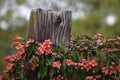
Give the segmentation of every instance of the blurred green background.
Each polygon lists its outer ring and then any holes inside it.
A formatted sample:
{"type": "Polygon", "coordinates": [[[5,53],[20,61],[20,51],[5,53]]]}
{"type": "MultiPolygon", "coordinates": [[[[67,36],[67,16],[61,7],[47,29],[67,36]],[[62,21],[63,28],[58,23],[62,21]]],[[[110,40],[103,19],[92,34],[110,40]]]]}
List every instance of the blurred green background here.
{"type": "Polygon", "coordinates": [[[61,10],[71,10],[72,12],[72,35],[73,37],[79,33],[80,34],[85,34],[92,37],[94,35],[97,33],[99,33],[103,34],[105,38],[113,38],[120,35],[120,0],[80,0],[0,0],[0,74],[2,74],[2,72],[5,67],[5,63],[2,62],[4,56],[15,54],[13,48],[10,48],[10,45],[13,37],[17,35],[18,35],[26,39],[27,39],[28,26],[30,11],[33,9],[40,8],[44,9],[61,10]]]}

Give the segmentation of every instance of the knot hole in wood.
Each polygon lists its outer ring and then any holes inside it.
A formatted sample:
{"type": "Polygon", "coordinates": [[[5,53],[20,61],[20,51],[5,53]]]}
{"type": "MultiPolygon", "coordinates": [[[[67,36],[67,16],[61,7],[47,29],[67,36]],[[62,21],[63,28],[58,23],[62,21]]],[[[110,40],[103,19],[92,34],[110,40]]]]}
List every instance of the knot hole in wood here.
{"type": "Polygon", "coordinates": [[[60,17],[61,16],[58,16],[56,22],[57,20],[57,22],[59,25],[62,21],[60,17]]]}

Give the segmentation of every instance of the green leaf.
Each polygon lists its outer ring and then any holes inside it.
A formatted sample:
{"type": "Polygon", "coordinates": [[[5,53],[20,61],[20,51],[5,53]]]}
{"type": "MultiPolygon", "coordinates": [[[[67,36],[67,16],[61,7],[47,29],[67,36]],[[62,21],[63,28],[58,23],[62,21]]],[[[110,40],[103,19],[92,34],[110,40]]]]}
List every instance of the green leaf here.
{"type": "Polygon", "coordinates": [[[50,68],[49,73],[49,77],[52,78],[54,74],[55,70],[56,69],[50,68]]]}
{"type": "Polygon", "coordinates": [[[37,73],[37,77],[40,78],[41,76],[41,70],[39,69],[37,73]]]}
{"type": "Polygon", "coordinates": [[[102,53],[98,52],[97,55],[98,66],[99,65],[100,65],[101,62],[104,61],[104,55],[102,53]]]}
{"type": "Polygon", "coordinates": [[[78,70],[74,70],[72,77],[74,80],[85,80],[85,78],[87,74],[84,72],[78,70]]]}
{"type": "Polygon", "coordinates": [[[82,54],[77,51],[75,52],[76,60],[77,61],[79,61],[81,58],[80,54],[82,54]]]}
{"type": "Polygon", "coordinates": [[[80,56],[78,51],[73,51],[72,55],[71,56],[71,57],[73,61],[77,61],[78,60],[80,56]]]}
{"type": "Polygon", "coordinates": [[[67,75],[70,75],[64,70],[62,70],[62,74],[64,78],[64,80],[67,80],[67,75]]]}
{"type": "Polygon", "coordinates": [[[62,64],[64,71],[66,68],[66,58],[64,56],[62,64]]]}
{"type": "Polygon", "coordinates": [[[45,61],[44,56],[41,56],[40,60],[40,64],[43,65],[44,65],[45,61]]]}
{"type": "Polygon", "coordinates": [[[67,48],[69,47],[65,47],[64,50],[64,54],[67,54],[69,49],[67,48]]]}
{"type": "Polygon", "coordinates": [[[26,58],[29,59],[31,58],[31,55],[37,51],[37,47],[35,45],[31,44],[30,44],[26,51],[27,55],[26,58]]]}
{"type": "Polygon", "coordinates": [[[46,75],[47,71],[47,67],[45,65],[44,67],[40,67],[37,74],[38,78],[39,78],[43,79],[46,75]]]}
{"type": "Polygon", "coordinates": [[[24,80],[24,74],[25,76],[24,72],[24,71],[25,70],[21,69],[20,74],[20,79],[23,80],[24,80]]]}
{"type": "Polygon", "coordinates": [[[51,65],[51,61],[50,60],[46,60],[46,66],[47,66],[51,65]]]}
{"type": "Polygon", "coordinates": [[[35,57],[37,63],[40,63],[39,58],[37,57],[35,57]]]}

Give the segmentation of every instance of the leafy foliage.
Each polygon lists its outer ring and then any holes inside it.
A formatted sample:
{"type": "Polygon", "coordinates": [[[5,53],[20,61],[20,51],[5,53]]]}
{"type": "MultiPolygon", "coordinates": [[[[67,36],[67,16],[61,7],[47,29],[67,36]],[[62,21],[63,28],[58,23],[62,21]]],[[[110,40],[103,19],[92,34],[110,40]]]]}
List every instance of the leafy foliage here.
{"type": "Polygon", "coordinates": [[[70,46],[61,45],[57,46],[51,48],[52,44],[49,39],[44,41],[43,43],[36,42],[32,39],[29,39],[26,43],[24,39],[18,36],[15,37],[12,42],[12,46],[16,46],[15,47],[17,51],[17,54],[10,56],[5,57],[4,60],[7,64],[4,74],[5,77],[0,76],[1,79],[12,80],[10,79],[21,80],[26,80],[31,76],[26,76],[28,71],[36,72],[37,78],[41,80],[43,80],[46,78],[49,80],[95,80],[93,79],[100,80],[119,80],[120,78],[120,37],[118,36],[117,38],[113,39],[109,39],[105,40],[102,34],[97,34],[92,38],[91,38],[85,35],[80,35],[70,41],[70,46]]]}

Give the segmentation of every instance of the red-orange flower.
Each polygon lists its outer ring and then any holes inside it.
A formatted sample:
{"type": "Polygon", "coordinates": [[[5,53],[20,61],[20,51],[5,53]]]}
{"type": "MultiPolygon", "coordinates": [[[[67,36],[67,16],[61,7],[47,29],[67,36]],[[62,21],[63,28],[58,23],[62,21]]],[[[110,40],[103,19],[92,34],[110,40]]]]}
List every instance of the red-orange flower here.
{"type": "Polygon", "coordinates": [[[120,40],[120,36],[117,36],[117,39],[120,40]]]}
{"type": "Polygon", "coordinates": [[[52,53],[50,46],[51,42],[50,43],[50,39],[46,40],[44,40],[46,41],[42,43],[44,44],[39,44],[38,51],[35,53],[38,55],[43,55],[43,54],[47,55],[52,53]]]}
{"type": "Polygon", "coordinates": [[[85,68],[88,72],[91,68],[91,62],[90,61],[86,61],[85,66],[85,68]]]}
{"type": "Polygon", "coordinates": [[[4,61],[8,63],[16,62],[15,61],[15,56],[14,55],[12,56],[8,56],[4,58],[4,61]]]}
{"type": "Polygon", "coordinates": [[[92,38],[96,40],[97,40],[102,38],[103,36],[104,35],[97,33],[99,34],[97,34],[92,38]]]}
{"type": "Polygon", "coordinates": [[[34,39],[29,39],[27,42],[27,44],[32,43],[34,43],[34,39]]]}
{"type": "Polygon", "coordinates": [[[0,80],[4,80],[4,77],[0,75],[0,80]]]}
{"type": "Polygon", "coordinates": [[[93,76],[87,76],[85,80],[94,80],[93,76]]]}
{"type": "Polygon", "coordinates": [[[73,65],[73,61],[69,59],[67,59],[66,62],[67,66],[69,66],[73,65]]]}
{"type": "Polygon", "coordinates": [[[103,66],[102,71],[105,75],[107,75],[109,71],[108,67],[104,67],[103,66]]]}
{"type": "Polygon", "coordinates": [[[91,61],[86,61],[85,65],[86,64],[87,65],[91,65],[91,61]]]}
{"type": "Polygon", "coordinates": [[[24,40],[22,37],[16,36],[13,38],[13,41],[22,40],[24,40]]]}
{"type": "Polygon", "coordinates": [[[60,61],[55,61],[57,62],[53,62],[52,65],[55,69],[56,68],[60,69],[61,65],[60,61]]]}
{"type": "Polygon", "coordinates": [[[20,60],[22,57],[20,54],[16,54],[15,57],[16,60],[20,60]]]}
{"type": "Polygon", "coordinates": [[[51,44],[52,42],[51,43],[50,39],[46,40],[43,42],[44,47],[45,46],[47,46],[51,44]]]}
{"type": "Polygon", "coordinates": [[[109,74],[111,75],[115,73],[116,73],[116,68],[115,68],[111,66],[110,69],[109,74]]]}
{"type": "Polygon", "coordinates": [[[34,70],[40,65],[33,63],[32,63],[32,68],[30,69],[34,70]]]}
{"type": "Polygon", "coordinates": [[[6,69],[8,71],[10,71],[14,65],[15,64],[9,63],[8,62],[6,69]]]}
{"type": "Polygon", "coordinates": [[[24,53],[25,53],[24,45],[20,44],[19,43],[16,47],[16,48],[18,51],[18,53],[22,55],[24,53]]]}
{"type": "Polygon", "coordinates": [[[44,54],[45,50],[45,47],[41,44],[40,44],[36,53],[37,55],[41,55],[44,54]]]}
{"type": "Polygon", "coordinates": [[[47,47],[46,45],[45,50],[46,55],[50,53],[51,53],[51,49],[48,45],[47,47]]]}
{"type": "Polygon", "coordinates": [[[88,72],[91,68],[91,66],[90,65],[86,65],[85,68],[88,72]]]}
{"type": "Polygon", "coordinates": [[[83,63],[86,63],[86,59],[82,58],[84,59],[81,59],[82,64],[83,63]]]}
{"type": "Polygon", "coordinates": [[[97,63],[95,60],[91,60],[91,66],[94,67],[98,64],[97,63]]]}
{"type": "Polygon", "coordinates": [[[16,45],[21,44],[21,42],[14,42],[11,44],[11,48],[13,46],[18,46],[16,45]]]}
{"type": "Polygon", "coordinates": [[[18,44],[16,47],[17,51],[18,50],[24,47],[22,44],[18,44]]]}
{"type": "Polygon", "coordinates": [[[55,52],[51,52],[51,55],[54,56],[57,54],[55,52]]]}
{"type": "Polygon", "coordinates": [[[120,63],[117,67],[117,71],[120,72],[120,63]]]}
{"type": "Polygon", "coordinates": [[[18,54],[23,55],[21,54],[25,53],[25,49],[24,48],[20,48],[18,51],[18,54]]]}

